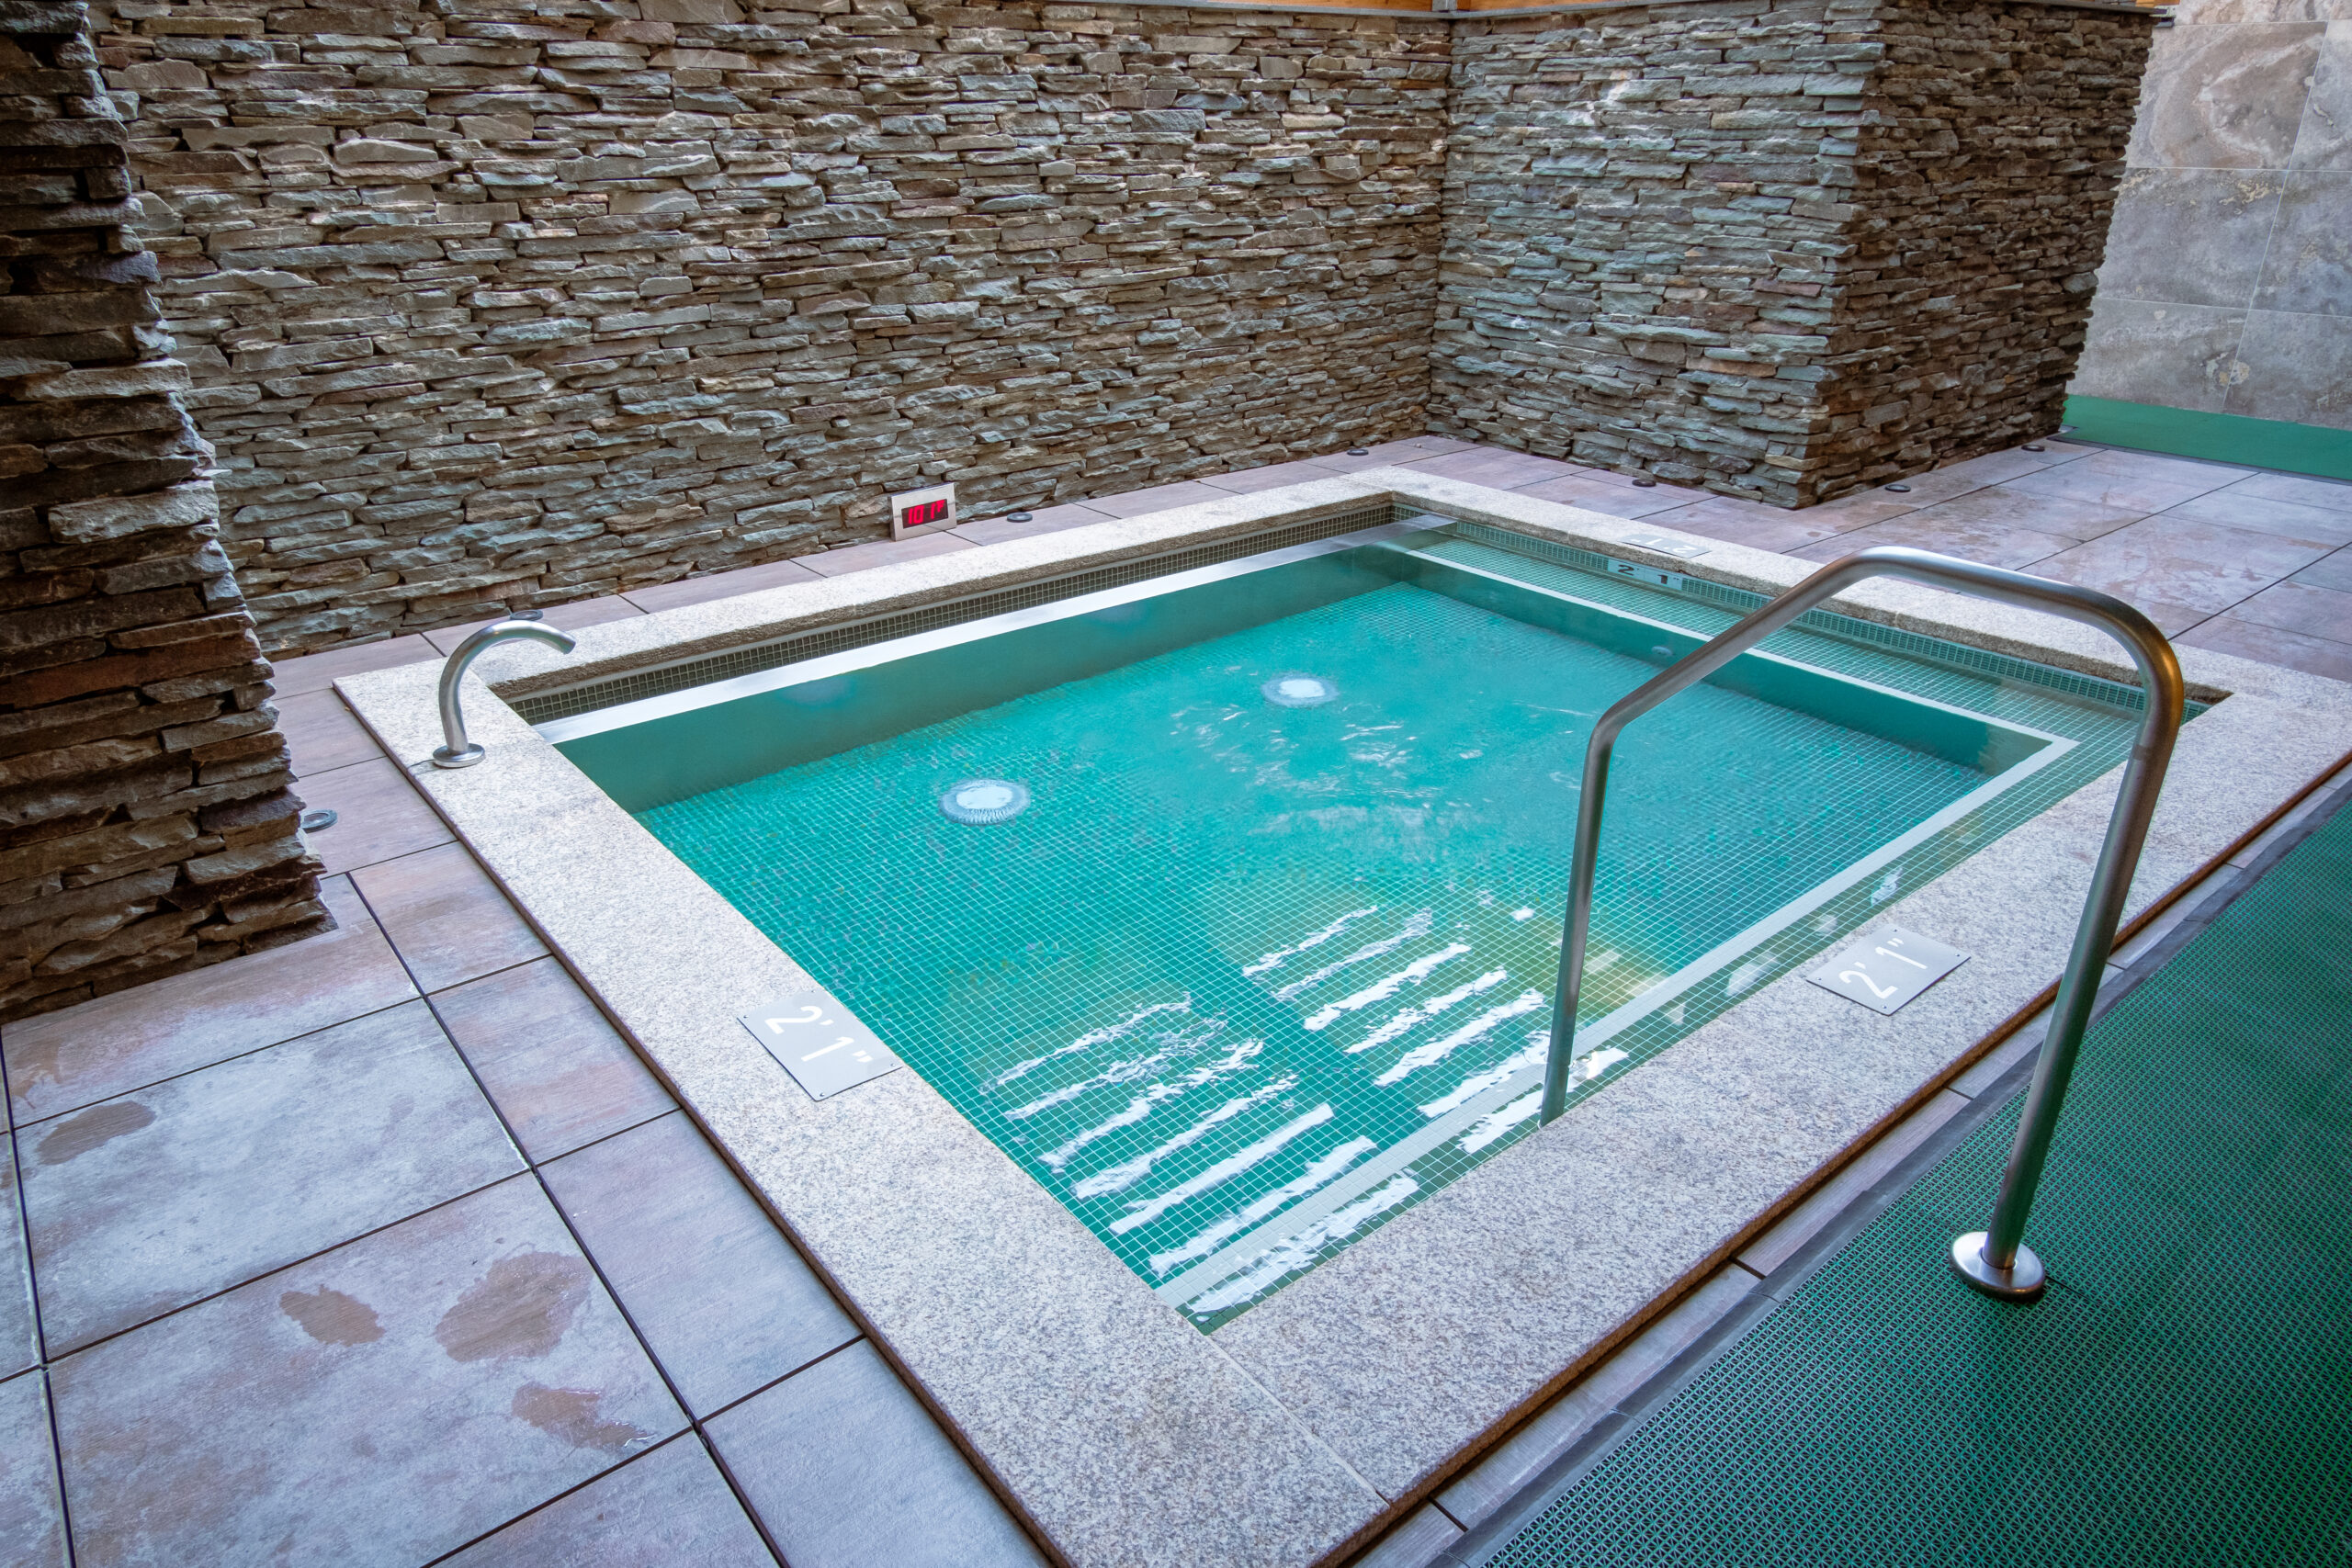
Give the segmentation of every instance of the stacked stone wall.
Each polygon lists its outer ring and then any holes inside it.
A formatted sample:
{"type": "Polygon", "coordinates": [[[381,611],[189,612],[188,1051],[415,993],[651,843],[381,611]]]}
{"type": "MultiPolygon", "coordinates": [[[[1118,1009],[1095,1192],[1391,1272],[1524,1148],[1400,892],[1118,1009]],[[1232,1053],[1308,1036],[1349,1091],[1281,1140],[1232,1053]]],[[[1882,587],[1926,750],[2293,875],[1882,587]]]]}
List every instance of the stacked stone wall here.
{"type": "Polygon", "coordinates": [[[2052,430],[2082,338],[2151,18],[2018,2],[1947,5],[1939,0],[1727,0],[1724,3],[1463,24],[1457,39],[1446,226],[1432,362],[1433,428],[1792,506],[2052,430]]]}
{"type": "Polygon", "coordinates": [[[1829,420],[1818,477],[1823,494],[1896,477],[2054,432],[2080,355],[2153,29],[2144,17],[2027,4],[1887,0],[1877,22],[1883,60],[1873,74],[1868,122],[1853,165],[1851,255],[1842,263],[1825,402],[1829,420]]]}
{"type": "Polygon", "coordinates": [[[1815,445],[1828,421],[1818,398],[1839,269],[1851,254],[1847,201],[1865,113],[1862,97],[1882,53],[1870,24],[1875,0],[1724,0],[1724,5],[1632,7],[1566,19],[1550,16],[1459,25],[1443,260],[1433,363],[1435,429],[1789,505],[1815,499],[1815,445]]]}
{"type": "Polygon", "coordinates": [[[875,0],[467,0],[288,8],[277,0],[116,0],[100,47],[107,79],[130,122],[144,236],[162,265],[161,301],[197,382],[189,401],[220,455],[229,549],[271,649],[311,649],[758,562],[883,535],[885,493],[952,477],[970,511],[1029,508],[1422,432],[1438,248],[1448,24],[1431,19],[1015,3],[964,6],[875,0]]]}
{"type": "Polygon", "coordinates": [[[0,0],[0,243],[8,286],[0,298],[0,1020],[51,1010],[144,979],[283,942],[327,924],[273,707],[266,665],[222,549],[207,452],[175,395],[188,381],[158,324],[154,259],[122,225],[131,209],[124,130],[97,76],[81,5],[0,0]]]}

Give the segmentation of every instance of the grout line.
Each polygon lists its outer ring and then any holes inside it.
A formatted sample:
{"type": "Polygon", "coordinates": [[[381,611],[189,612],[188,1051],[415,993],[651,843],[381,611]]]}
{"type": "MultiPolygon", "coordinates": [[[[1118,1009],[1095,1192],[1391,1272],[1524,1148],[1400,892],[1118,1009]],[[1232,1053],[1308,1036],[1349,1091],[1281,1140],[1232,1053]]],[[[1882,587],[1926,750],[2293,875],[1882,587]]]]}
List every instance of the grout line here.
{"type": "MultiPolygon", "coordinates": [[[[526,1169],[517,1175],[526,1175],[565,1229],[646,1359],[668,1391],[688,1430],[702,1441],[750,1522],[779,1565],[785,1558],[768,1528],[720,1458],[669,1369],[656,1352],[636,1317],[606,1274],[605,1269],[548,1182],[537,1162],[526,1152],[504,1111],[457,1041],[428,994],[424,999],[443,1040],[466,1071],[526,1169]]],[[[355,881],[355,891],[390,945],[390,933],[355,881]]],[[[395,944],[393,950],[414,985],[416,976],[395,944]]],[[[616,1464],[598,1472],[592,1482],[620,1468],[616,1464]]]]}
{"type": "Polygon", "coordinates": [[[689,1430],[681,1430],[553,1495],[526,1510],[425,1562],[421,1568],[433,1568],[448,1562],[515,1524],[542,1513],[567,1499],[678,1441],[697,1436],[689,1430]]]}
{"type": "Polygon", "coordinates": [[[72,1509],[66,1493],[62,1435],[54,1393],[50,1382],[48,1346],[42,1316],[22,1166],[22,1151],[13,1125],[13,1098],[9,1091],[6,1058],[0,1056],[0,1099],[9,1105],[12,1125],[8,1137],[9,1158],[15,1178],[16,1203],[12,1206],[24,1248],[25,1274],[36,1361],[28,1370],[40,1378],[45,1416],[51,1441],[51,1470],[55,1482],[61,1529],[69,1568],[77,1561],[72,1521],[72,1509]]]}

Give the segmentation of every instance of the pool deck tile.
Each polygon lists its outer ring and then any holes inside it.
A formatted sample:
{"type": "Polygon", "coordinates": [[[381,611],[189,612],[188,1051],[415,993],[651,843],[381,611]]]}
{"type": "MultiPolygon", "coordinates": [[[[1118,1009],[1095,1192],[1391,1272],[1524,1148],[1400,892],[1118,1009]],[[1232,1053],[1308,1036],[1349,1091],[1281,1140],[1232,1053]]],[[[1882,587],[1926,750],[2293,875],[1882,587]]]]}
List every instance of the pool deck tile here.
{"type": "Polygon", "coordinates": [[[288,739],[298,779],[373,759],[379,754],[371,739],[335,691],[328,689],[276,699],[280,728],[288,739]]]}
{"type": "Polygon", "coordinates": [[[2287,630],[2245,619],[2233,612],[2209,618],[2174,637],[2178,645],[2210,649],[2291,668],[2338,681],[2352,682],[2352,645],[2287,630]]]}
{"type": "MultiPolygon", "coordinates": [[[[40,1363],[41,1357],[36,1321],[29,1251],[26,1236],[16,1162],[13,1156],[0,1171],[0,1376],[11,1377],[40,1363]]],[[[0,1154],[12,1154],[14,1150],[0,1148],[0,1154]]],[[[0,1531],[0,1541],[8,1539],[0,1531]]]]}
{"type": "Polygon", "coordinates": [[[678,580],[627,591],[622,596],[646,613],[656,613],[791,583],[816,580],[820,576],[797,560],[788,558],[762,565],[678,580]]]}
{"type": "Polygon", "coordinates": [[[1462,449],[1432,457],[1414,458],[1398,465],[1425,475],[1458,479],[1496,488],[1511,489],[1555,479],[1589,477],[1593,471],[1582,465],[1546,458],[1510,449],[1484,446],[1462,449]]]}
{"type": "Polygon", "coordinates": [[[435,995],[432,1006],[529,1158],[547,1161],[674,1110],[676,1103],[554,957],[544,957],[435,995]]]}
{"type": "Polygon", "coordinates": [[[19,1126],[412,999],[418,992],[346,876],[330,876],[322,884],[324,900],[338,922],[334,931],[143,985],[7,1026],[0,1036],[6,1057],[13,1118],[19,1126]]]}
{"type": "Polygon", "coordinates": [[[2168,509],[2165,514],[2279,536],[2328,543],[2339,547],[2352,544],[2352,512],[2267,498],[2247,487],[2254,481],[2241,481],[2168,509]]]}
{"type": "Polygon", "coordinates": [[[1891,518],[1788,551],[1799,558],[1825,562],[1873,545],[1894,545],[1931,550],[1992,565],[2022,569],[2075,546],[2077,539],[2001,525],[1951,519],[1938,515],[1945,509],[1937,507],[1891,518]]]}
{"type": "Polygon", "coordinates": [[[20,1374],[0,1384],[0,1556],[16,1568],[68,1568],[66,1532],[44,1377],[37,1371],[20,1374]]]}
{"type": "Polygon", "coordinates": [[[550,1193],[603,1269],[605,1279],[691,1411],[705,1417],[856,1339],[859,1331],[693,1123],[675,1111],[548,1164],[542,1170],[550,1193]]]}
{"type": "Polygon", "coordinates": [[[1520,488],[1518,493],[1625,518],[1639,518],[1689,508],[1693,493],[1671,486],[1638,487],[1580,475],[1538,481],[1520,488]]]}
{"type": "Polygon", "coordinates": [[[871,1346],[859,1343],[710,1421],[707,1428],[720,1456],[793,1568],[1004,1568],[1044,1564],[1034,1544],[1010,1521],[962,1457],[871,1346]]]}
{"type": "Polygon", "coordinates": [[[259,1563],[277,1561],[293,1542],[300,1561],[356,1568],[410,1568],[453,1551],[682,1429],[684,1417],[537,1185],[525,1178],[477,1192],[57,1363],[52,1370],[68,1502],[79,1562],[259,1563]]]}
{"type": "Polygon", "coordinates": [[[2140,605],[2163,626],[2166,617],[2159,612],[2177,606],[2201,618],[2225,610],[2332,552],[2331,545],[2162,515],[2147,517],[2038,563],[2040,574],[2105,591],[2140,605]]]}
{"type": "Polygon", "coordinates": [[[2103,505],[2077,498],[2035,495],[2005,483],[1973,490],[1949,499],[1921,504],[1914,516],[1931,517],[1942,524],[2025,529],[2077,543],[2112,533],[2147,515],[2143,509],[2103,505]]]}
{"type": "Polygon", "coordinates": [[[280,698],[325,690],[338,678],[435,658],[436,651],[423,635],[409,635],[293,658],[273,660],[272,685],[280,698]]]}
{"type": "MultiPolygon", "coordinates": [[[[627,596],[615,594],[544,607],[539,618],[542,624],[567,631],[644,614],[644,610],[627,596]]],[[[508,617],[499,615],[424,633],[435,654],[447,655],[475,632],[508,617]]]]}
{"type": "MultiPolygon", "coordinates": [[[[1315,459],[1304,459],[1204,477],[1198,482],[1228,493],[1247,494],[1329,477],[1346,470],[1315,459]]],[[[1373,464],[1375,460],[1368,457],[1362,461],[1373,464]]]]}
{"type": "Polygon", "coordinates": [[[2140,463],[2125,468],[2097,456],[2005,480],[2004,489],[2048,498],[2069,500],[2142,514],[2166,510],[2223,487],[2245,475],[2244,470],[2217,468],[2193,477],[2165,478],[2146,471],[2140,463]]]}
{"type": "Polygon", "coordinates": [[[122,1330],[503,1179],[522,1166],[474,1081],[421,1000],[173,1079],[21,1131],[24,1196],[45,1335],[52,1355],[122,1330]]]}
{"type": "Polygon", "coordinates": [[[445,1568],[775,1568],[775,1561],[698,1437],[688,1433],[608,1471],[589,1484],[507,1526],[444,1562],[445,1568]]]}
{"type": "Polygon", "coordinates": [[[1193,480],[1084,499],[1082,504],[1114,518],[1125,519],[1227,498],[1235,492],[1201,481],[1193,480]]]}
{"type": "Polygon", "coordinates": [[[1016,522],[1007,515],[960,524],[953,532],[958,536],[978,546],[1004,542],[1111,520],[1111,514],[1085,505],[1069,504],[1039,508],[1023,522],[1016,522]]]}
{"type": "Polygon", "coordinates": [[[352,878],[421,990],[430,994],[547,955],[545,945],[462,845],[448,843],[362,868],[352,878]]]}
{"type": "Polygon", "coordinates": [[[899,539],[886,539],[829,550],[797,558],[800,563],[821,577],[836,577],[885,566],[973,548],[969,541],[956,536],[952,530],[899,539]]]}
{"type": "Polygon", "coordinates": [[[451,841],[447,829],[398,768],[387,760],[376,759],[300,779],[296,788],[311,807],[334,809],[340,818],[333,829],[311,839],[311,847],[329,874],[345,872],[451,841]]]}

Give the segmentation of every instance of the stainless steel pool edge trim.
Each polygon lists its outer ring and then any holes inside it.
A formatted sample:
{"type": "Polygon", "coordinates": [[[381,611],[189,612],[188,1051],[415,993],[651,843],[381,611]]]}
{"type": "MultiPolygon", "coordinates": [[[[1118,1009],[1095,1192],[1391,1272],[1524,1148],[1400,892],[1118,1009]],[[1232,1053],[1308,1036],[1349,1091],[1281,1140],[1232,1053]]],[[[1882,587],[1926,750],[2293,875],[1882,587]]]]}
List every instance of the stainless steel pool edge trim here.
{"type": "MultiPolygon", "coordinates": [[[[1885,1095],[1870,1077],[1778,1163],[1760,1139],[1738,1170],[1690,1171],[1625,1142],[1647,1076],[1687,1085],[1744,1030],[1783,1028],[1786,999],[1763,990],[1611,1094],[1593,1098],[1207,1339],[1094,1243],[985,1302],[968,1287],[976,1269],[1051,1251],[1077,1223],[1024,1177],[1027,1196],[985,1172],[1017,1170],[988,1145],[975,1189],[939,1188],[935,1254],[920,1268],[885,1266],[862,1238],[875,1213],[903,1212],[910,1174],[854,1124],[808,1117],[766,1087],[782,1074],[725,1010],[734,987],[798,976],[796,968],[667,852],[614,855],[631,823],[489,689],[470,695],[479,731],[515,765],[416,778],[419,787],[797,1239],[989,1477],[1075,1561],[1149,1562],[1181,1551],[1204,1561],[1297,1564],[1340,1560],[1476,1452],[1490,1429],[1540,1401],[1692,1265],[1837,1156],[1826,1145],[1885,1095]],[[1158,1409],[1133,1427],[1094,1419],[1122,1412],[1150,1359],[1103,1337],[1076,1348],[1002,1332],[1007,1321],[1060,1321],[1074,1308],[1087,1325],[1167,1323],[1201,1343],[1204,1373],[1259,1389],[1339,1462],[1326,1489],[1246,1517],[1247,1537],[1225,1535],[1269,1468],[1296,1468],[1296,1445],[1262,1454],[1244,1420],[1200,1429],[1195,1451],[1164,1447],[1170,1416],[1158,1409]],[[650,953],[599,925],[658,928],[650,953]],[[1346,1522],[1339,1546],[1311,1544],[1335,1507],[1346,1522]],[[1068,1495],[1087,1476],[1100,1477],[1108,1506],[1068,1495]],[[1140,1487],[1168,1506],[1147,1510],[1117,1506],[1140,1487]],[[1221,1478],[1192,1506],[1197,1477],[1221,1478]],[[862,1230],[839,1217],[863,1203],[862,1230]],[[1164,1315],[1128,1318],[1136,1301],[1164,1315]]],[[[2204,856],[2316,771],[2289,778],[2311,749],[2352,749],[2352,687],[2222,654],[2182,649],[2193,693],[2224,704],[2187,730],[2143,881],[2204,856]]],[[[2050,979],[2046,967],[2004,975],[1996,952],[2031,919],[1980,858],[1891,907],[1914,922],[1992,917],[1978,959],[1898,1020],[1896,1072],[1922,1082],[1966,1050],[1982,1014],[2050,979]]],[[[1647,559],[1622,534],[1668,530],[1390,468],[1372,485],[1330,480],[1250,498],[1265,503],[1238,524],[1221,504],[1162,520],[1148,547],[1273,525],[1289,502],[1353,505],[1374,493],[1596,552],[1647,559]]],[[[1130,549],[1136,534],[1107,524],[1046,537],[1010,570],[971,562],[942,584],[923,562],[876,570],[892,580],[824,596],[838,617],[876,600],[952,596],[983,575],[1033,575],[1102,558],[1108,528],[1130,549]]],[[[339,680],[337,688],[396,759],[417,765],[436,741],[427,664],[339,680]]],[[[2099,674],[2054,623],[1979,616],[1905,628],[2099,674]]],[[[669,611],[616,658],[695,650],[779,616],[772,599],[700,620],[669,611]]],[[[2095,835],[2101,785],[2094,784],[2018,830],[2046,860],[2095,835]]],[[[1761,592],[1811,564],[1696,537],[1709,551],[1707,575],[1761,592]]],[[[1856,1041],[1808,1016],[1798,1024],[1840,1059],[1856,1041]]],[[[1902,613],[1925,620],[1933,603],[1923,594],[1902,613]]],[[[820,619],[801,599],[789,611],[802,625],[820,619]]]]}
{"type": "Polygon", "coordinates": [[[1189,569],[1132,583],[1001,613],[653,696],[538,723],[535,728],[549,741],[560,743],[896,660],[1063,619],[1074,618],[1136,601],[1427,532],[1425,525],[1391,523],[1223,562],[1189,569]]]}

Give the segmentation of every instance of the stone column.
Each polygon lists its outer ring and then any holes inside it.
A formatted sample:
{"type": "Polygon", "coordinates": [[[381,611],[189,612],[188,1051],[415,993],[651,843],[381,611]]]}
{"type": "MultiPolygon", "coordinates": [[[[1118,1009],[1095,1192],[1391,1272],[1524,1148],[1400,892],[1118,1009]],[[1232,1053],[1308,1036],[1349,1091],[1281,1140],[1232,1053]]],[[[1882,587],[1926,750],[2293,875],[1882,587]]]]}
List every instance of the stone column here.
{"type": "Polygon", "coordinates": [[[254,628],[221,547],[209,457],[175,394],[187,384],[150,291],[156,267],[124,226],[131,207],[123,128],[96,73],[82,4],[0,0],[0,234],[9,285],[0,299],[0,1020],[50,1010],[138,982],[295,939],[330,925],[299,824],[300,808],[254,628]]]}
{"type": "Polygon", "coordinates": [[[2028,0],[1722,0],[1713,4],[1629,5],[1458,26],[1431,408],[1437,430],[1797,507],[2050,432],[2058,423],[2102,250],[2154,15],[2028,0]]]}

